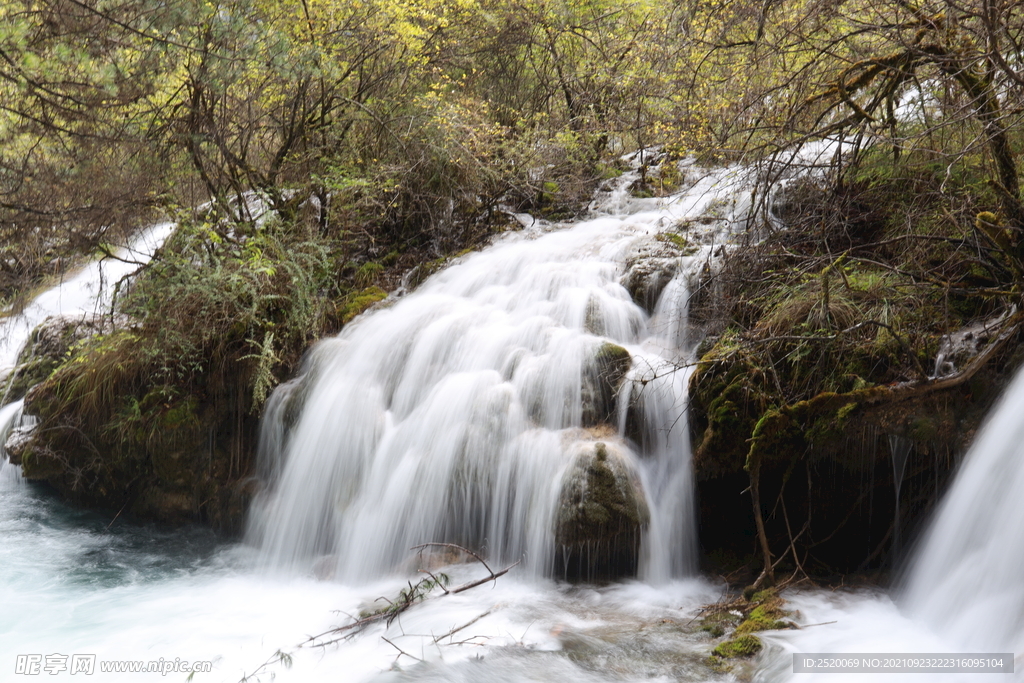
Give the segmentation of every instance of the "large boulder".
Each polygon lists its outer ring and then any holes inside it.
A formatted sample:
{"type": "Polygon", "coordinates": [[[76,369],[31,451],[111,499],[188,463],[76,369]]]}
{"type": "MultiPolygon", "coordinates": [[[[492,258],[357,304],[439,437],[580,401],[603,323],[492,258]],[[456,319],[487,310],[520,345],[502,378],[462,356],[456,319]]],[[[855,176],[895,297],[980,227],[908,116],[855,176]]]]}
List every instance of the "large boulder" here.
{"type": "Polygon", "coordinates": [[[560,560],[556,566],[564,568],[568,580],[609,579],[637,574],[641,535],[651,517],[639,476],[631,461],[629,450],[613,436],[605,441],[578,441],[569,446],[573,462],[564,476],[560,495],[555,534],[560,560]]]}
{"type": "Polygon", "coordinates": [[[74,353],[25,395],[24,413],[40,420],[40,426],[23,441],[12,443],[26,480],[45,481],[72,503],[146,519],[175,523],[200,521],[228,534],[240,532],[246,507],[255,489],[247,444],[255,441],[256,417],[246,412],[249,396],[234,376],[201,374],[184,378],[156,374],[145,362],[147,341],[133,328],[122,326],[75,347],[74,353]]]}

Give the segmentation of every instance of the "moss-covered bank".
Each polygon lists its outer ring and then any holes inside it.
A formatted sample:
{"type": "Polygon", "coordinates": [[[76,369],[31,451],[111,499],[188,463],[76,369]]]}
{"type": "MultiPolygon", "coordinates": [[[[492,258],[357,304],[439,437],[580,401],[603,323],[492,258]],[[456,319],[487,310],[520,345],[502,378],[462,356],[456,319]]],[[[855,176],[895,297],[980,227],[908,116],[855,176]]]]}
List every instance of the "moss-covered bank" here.
{"type": "Polygon", "coordinates": [[[952,176],[959,184],[912,157],[897,165],[869,153],[859,166],[846,170],[845,184],[797,182],[773,200],[776,227],[761,242],[731,253],[721,276],[721,332],[705,342],[691,385],[691,423],[701,511],[701,540],[708,568],[747,571],[736,574],[736,581],[770,580],[775,571],[821,576],[890,569],[899,558],[938,499],[991,404],[1020,360],[1019,275],[1005,265],[1008,255],[990,247],[986,232],[977,226],[978,211],[999,205],[970,172],[952,176]]]}

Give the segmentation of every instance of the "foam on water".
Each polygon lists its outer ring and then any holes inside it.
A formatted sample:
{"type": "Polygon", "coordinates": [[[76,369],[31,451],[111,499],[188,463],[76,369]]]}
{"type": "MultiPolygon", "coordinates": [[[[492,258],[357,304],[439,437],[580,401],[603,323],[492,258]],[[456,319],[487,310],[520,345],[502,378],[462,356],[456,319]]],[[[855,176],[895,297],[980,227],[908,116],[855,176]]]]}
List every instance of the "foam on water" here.
{"type": "MultiPolygon", "coordinates": [[[[259,679],[301,683],[391,681],[580,681],[704,680],[707,642],[679,631],[697,605],[716,599],[721,589],[699,579],[656,587],[631,582],[602,589],[574,588],[510,575],[466,593],[428,600],[405,614],[386,631],[382,624],[337,645],[322,648],[298,647],[309,637],[344,623],[382,595],[395,596],[406,577],[349,585],[297,577],[286,579],[251,572],[252,549],[219,544],[211,533],[197,529],[171,531],[119,522],[108,529],[108,517],[66,508],[40,487],[20,479],[14,467],[0,464],[0,605],[0,668],[12,673],[17,654],[95,654],[98,661],[154,661],[158,660],[213,661],[213,672],[195,675],[195,681],[235,681],[255,671],[279,649],[294,655],[292,668],[272,664],[259,679]],[[436,643],[434,638],[473,620],[472,626],[436,643]]],[[[457,566],[450,570],[456,583],[483,575],[478,566],[457,566]]],[[[99,673],[89,680],[127,682],[154,675],[99,673]]],[[[38,677],[56,681],[76,681],[83,676],[44,672],[38,677]]],[[[186,675],[177,673],[163,679],[182,681],[186,675]]]]}

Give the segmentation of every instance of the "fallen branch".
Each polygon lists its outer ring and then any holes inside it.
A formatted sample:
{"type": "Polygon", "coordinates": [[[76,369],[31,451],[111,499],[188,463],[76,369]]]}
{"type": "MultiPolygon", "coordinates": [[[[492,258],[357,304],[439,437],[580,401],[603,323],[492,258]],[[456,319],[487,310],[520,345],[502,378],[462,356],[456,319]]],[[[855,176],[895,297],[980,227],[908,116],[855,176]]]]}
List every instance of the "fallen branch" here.
{"type": "MultiPolygon", "coordinates": [[[[442,547],[456,550],[477,560],[488,571],[488,576],[464,584],[452,589],[448,588],[448,576],[442,573],[436,575],[428,570],[418,570],[428,576],[415,584],[408,582],[408,588],[402,589],[395,601],[384,597],[376,599],[385,601],[387,606],[345,624],[308,638],[295,647],[300,648],[309,646],[319,648],[324,648],[355,636],[367,627],[384,621],[386,629],[402,613],[417,603],[427,598],[435,588],[440,588],[444,595],[456,594],[495,580],[506,574],[521,562],[520,560],[498,571],[494,571],[480,555],[459,545],[448,543],[426,543],[411,549],[416,550],[428,547],[442,547]]],[[[279,650],[252,673],[243,676],[239,683],[246,683],[266,670],[272,665],[279,663],[286,667],[291,667],[292,654],[279,650]]],[[[462,631],[490,614],[490,609],[475,618],[439,636],[430,635],[434,645],[439,645],[442,640],[462,631]]],[[[403,650],[383,634],[382,639],[398,651],[396,662],[403,655],[419,661],[423,661],[403,650]]],[[[462,641],[448,643],[449,645],[468,644],[473,640],[483,636],[474,636],[462,641]]]]}
{"type": "MultiPolygon", "coordinates": [[[[457,594],[492,581],[506,574],[521,562],[521,560],[498,571],[492,570],[483,558],[476,553],[459,545],[447,543],[426,543],[411,549],[415,550],[430,547],[445,547],[457,550],[474,558],[488,571],[488,576],[466,583],[455,588],[448,588],[449,577],[444,574],[436,575],[427,570],[418,570],[429,576],[416,584],[409,583],[408,588],[402,590],[397,599],[393,601],[383,597],[377,599],[388,603],[387,607],[382,608],[349,623],[308,638],[299,647],[309,645],[322,648],[353,637],[371,625],[382,622],[388,627],[398,616],[416,603],[426,599],[433,588],[440,588],[444,595],[457,594]],[[320,640],[326,637],[331,637],[326,640],[320,640]]],[[[459,630],[486,616],[488,612],[458,629],[459,630]]],[[[452,631],[443,638],[456,632],[452,631]]]]}
{"type": "Polygon", "coordinates": [[[448,638],[470,626],[477,622],[481,619],[491,614],[492,610],[488,610],[466,623],[453,629],[442,635],[434,638],[433,642],[437,643],[445,638],[448,638]]]}
{"type": "Polygon", "coordinates": [[[425,543],[412,548],[414,551],[428,547],[445,547],[458,550],[469,555],[479,561],[489,573],[489,576],[482,579],[470,582],[450,590],[446,590],[445,593],[457,594],[496,579],[504,575],[514,567],[520,564],[521,560],[517,560],[516,562],[495,573],[486,563],[481,556],[459,545],[448,543],[425,543]]]}

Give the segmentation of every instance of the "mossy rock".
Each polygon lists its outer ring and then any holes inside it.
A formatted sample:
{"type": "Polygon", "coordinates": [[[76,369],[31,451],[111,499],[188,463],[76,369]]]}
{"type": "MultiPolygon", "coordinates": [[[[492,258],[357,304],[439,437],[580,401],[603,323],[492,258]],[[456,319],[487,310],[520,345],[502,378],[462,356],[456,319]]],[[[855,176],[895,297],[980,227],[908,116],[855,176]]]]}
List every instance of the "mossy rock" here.
{"type": "Polygon", "coordinates": [[[632,365],[632,356],[628,350],[610,342],[604,342],[596,350],[593,357],[593,362],[588,364],[585,372],[581,391],[582,407],[582,426],[589,427],[613,421],[615,409],[615,398],[620,387],[632,365]]]}
{"type": "Polygon", "coordinates": [[[767,589],[753,595],[749,602],[755,607],[747,613],[746,618],[737,626],[735,634],[740,635],[769,630],[790,629],[795,628],[794,624],[782,618],[788,616],[788,612],[783,609],[784,602],[775,589],[767,589]]]}
{"type": "Polygon", "coordinates": [[[0,390],[0,396],[6,397],[6,402],[12,402],[24,397],[32,387],[45,380],[59,364],[59,361],[46,357],[40,357],[20,365],[12,372],[4,386],[0,390]]]}
{"type": "Polygon", "coordinates": [[[699,480],[742,472],[750,445],[748,441],[759,420],[770,406],[771,398],[766,371],[759,365],[758,360],[738,351],[727,337],[723,337],[701,359],[690,381],[690,407],[693,433],[695,470],[699,480]]]}
{"type": "Polygon", "coordinates": [[[555,531],[556,540],[569,565],[575,560],[583,564],[579,569],[579,578],[616,577],[636,573],[640,537],[650,520],[650,513],[638,474],[629,462],[622,444],[599,442],[577,442],[574,446],[574,461],[563,479],[555,531]]]}
{"type": "Polygon", "coordinates": [[[684,236],[676,232],[667,231],[658,234],[657,239],[662,242],[670,244],[679,250],[680,254],[684,256],[691,256],[700,251],[700,246],[689,242],[684,236]]]}
{"type": "Polygon", "coordinates": [[[7,403],[23,398],[31,388],[46,380],[54,370],[64,362],[73,346],[83,340],[100,333],[106,328],[107,322],[99,316],[74,317],[52,316],[45,320],[33,330],[20,353],[14,371],[10,373],[0,385],[0,399],[7,403]]]}
{"type": "Polygon", "coordinates": [[[707,612],[700,620],[698,631],[706,634],[715,639],[720,638],[727,632],[735,627],[741,618],[732,612],[724,610],[707,612]]]}
{"type": "Polygon", "coordinates": [[[651,313],[664,289],[678,273],[681,257],[693,253],[689,247],[683,248],[671,239],[663,239],[660,235],[640,240],[633,248],[626,260],[626,271],[621,281],[635,303],[651,313]]]}
{"type": "Polygon", "coordinates": [[[382,289],[375,286],[371,286],[349,296],[344,299],[338,308],[338,317],[343,324],[347,324],[375,304],[387,298],[388,294],[382,289]]]}

